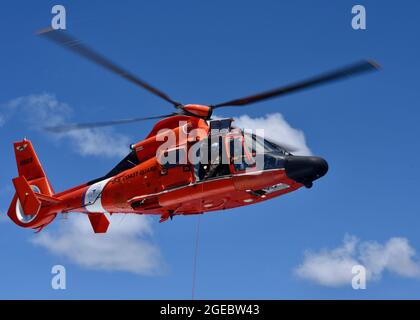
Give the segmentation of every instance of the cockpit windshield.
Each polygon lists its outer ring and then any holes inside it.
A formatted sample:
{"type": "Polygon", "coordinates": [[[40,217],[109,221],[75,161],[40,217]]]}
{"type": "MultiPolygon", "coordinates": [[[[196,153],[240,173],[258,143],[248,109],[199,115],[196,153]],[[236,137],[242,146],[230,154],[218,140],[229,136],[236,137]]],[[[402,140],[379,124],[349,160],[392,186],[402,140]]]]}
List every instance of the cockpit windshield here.
{"type": "Polygon", "coordinates": [[[270,169],[274,169],[283,168],[284,164],[285,156],[291,155],[290,153],[280,146],[279,146],[273,142],[261,137],[254,134],[250,134],[245,132],[244,137],[245,145],[252,156],[257,158],[263,156],[264,166],[264,170],[270,169]]]}
{"type": "Polygon", "coordinates": [[[245,132],[244,135],[245,140],[245,144],[250,152],[254,155],[258,153],[264,152],[264,154],[269,153],[274,153],[284,155],[290,155],[290,153],[280,146],[279,146],[267,139],[261,137],[254,134],[250,134],[245,132]]]}

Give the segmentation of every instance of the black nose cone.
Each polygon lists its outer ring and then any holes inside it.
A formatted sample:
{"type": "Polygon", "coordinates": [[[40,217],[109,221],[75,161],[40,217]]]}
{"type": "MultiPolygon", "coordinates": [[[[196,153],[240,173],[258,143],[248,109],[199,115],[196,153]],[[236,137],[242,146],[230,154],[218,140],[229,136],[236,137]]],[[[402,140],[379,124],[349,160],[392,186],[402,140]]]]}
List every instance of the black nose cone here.
{"type": "Polygon", "coordinates": [[[305,156],[288,156],[285,162],[285,167],[286,175],[297,182],[301,183],[308,187],[311,187],[314,180],[318,179],[326,174],[328,170],[328,163],[323,159],[319,157],[305,156]]]}

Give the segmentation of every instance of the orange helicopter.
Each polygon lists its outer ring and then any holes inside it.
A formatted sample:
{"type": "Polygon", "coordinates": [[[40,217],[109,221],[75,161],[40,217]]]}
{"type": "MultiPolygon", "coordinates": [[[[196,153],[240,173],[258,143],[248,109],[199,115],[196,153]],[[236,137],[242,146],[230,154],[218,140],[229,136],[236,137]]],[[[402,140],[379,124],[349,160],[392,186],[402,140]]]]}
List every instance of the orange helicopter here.
{"type": "Polygon", "coordinates": [[[310,188],[315,180],[326,174],[329,165],[323,158],[311,156],[295,156],[289,148],[273,142],[263,137],[232,126],[232,119],[210,119],[214,110],[222,107],[247,105],[380,68],[374,61],[364,61],[286,86],[261,93],[212,105],[182,104],[172,99],[166,94],[123,69],[63,31],[48,29],[39,31],[40,35],[59,44],[130,81],[173,105],[177,111],[166,115],[110,121],[64,125],[44,128],[49,131],[58,132],[123,124],[146,120],[160,119],[146,138],[130,146],[130,153],[106,175],[70,189],[56,193],[48,180],[30,141],[25,139],[13,144],[19,176],[12,180],[16,191],[7,214],[15,224],[25,228],[32,228],[39,232],[60,213],[79,212],[87,215],[95,233],[105,233],[109,226],[109,215],[116,213],[159,215],[162,222],[177,215],[189,215],[234,208],[267,200],[293,191],[305,186],[310,188]]]}

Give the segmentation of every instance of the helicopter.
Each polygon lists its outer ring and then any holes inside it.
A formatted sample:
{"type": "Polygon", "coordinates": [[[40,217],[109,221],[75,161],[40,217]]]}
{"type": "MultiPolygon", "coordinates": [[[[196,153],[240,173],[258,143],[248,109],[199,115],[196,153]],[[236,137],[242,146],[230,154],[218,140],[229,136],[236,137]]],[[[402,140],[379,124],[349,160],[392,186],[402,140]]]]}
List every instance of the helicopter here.
{"type": "Polygon", "coordinates": [[[39,31],[39,35],[99,65],[171,104],[176,109],[169,114],[146,117],[45,127],[44,129],[56,133],[125,124],[148,120],[159,120],[145,139],[131,145],[128,155],[105,175],[62,192],[54,192],[31,142],[26,138],[13,144],[19,176],[12,180],[16,191],[8,210],[8,216],[17,226],[34,229],[38,233],[58,215],[76,212],[86,214],[95,233],[106,233],[110,224],[110,215],[120,213],[129,214],[158,215],[161,223],[178,215],[193,215],[230,209],[261,202],[292,192],[302,187],[312,188],[313,182],[328,172],[328,163],[322,157],[293,155],[293,150],[256,134],[234,127],[231,118],[212,118],[213,111],[223,107],[240,107],[289,94],[359,74],[379,69],[379,64],[370,60],[365,60],[301,81],[260,93],[212,105],[192,104],[183,104],[119,66],[66,32],[49,28],[39,31]],[[195,155],[191,160],[190,153],[195,155]]]}

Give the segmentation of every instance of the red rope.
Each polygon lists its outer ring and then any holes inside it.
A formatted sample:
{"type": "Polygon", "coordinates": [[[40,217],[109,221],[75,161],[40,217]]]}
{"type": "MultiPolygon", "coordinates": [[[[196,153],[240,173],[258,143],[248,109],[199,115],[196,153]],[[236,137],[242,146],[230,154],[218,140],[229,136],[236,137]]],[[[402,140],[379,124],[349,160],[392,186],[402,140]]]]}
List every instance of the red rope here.
{"type": "Polygon", "coordinates": [[[197,222],[196,231],[196,237],[195,250],[193,262],[193,270],[192,289],[192,300],[196,299],[195,298],[196,277],[197,261],[199,245],[200,224],[201,218],[201,214],[199,214],[197,222]]]}

